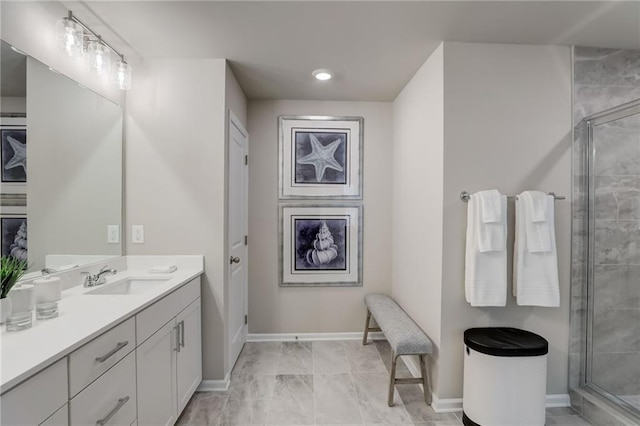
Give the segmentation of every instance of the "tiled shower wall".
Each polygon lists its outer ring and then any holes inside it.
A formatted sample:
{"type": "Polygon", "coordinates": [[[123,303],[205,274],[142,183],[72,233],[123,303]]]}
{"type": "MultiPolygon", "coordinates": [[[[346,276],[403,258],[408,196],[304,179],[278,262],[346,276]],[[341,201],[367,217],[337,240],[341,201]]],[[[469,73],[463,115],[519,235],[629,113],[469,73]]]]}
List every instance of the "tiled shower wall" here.
{"type": "MultiPolygon", "coordinates": [[[[598,248],[594,268],[596,287],[594,312],[594,381],[612,393],[623,395],[640,395],[640,235],[640,118],[636,117],[598,127],[595,139],[597,156],[595,166],[596,239],[598,248]]],[[[587,210],[585,203],[586,177],[585,151],[587,133],[581,122],[585,117],[640,98],[640,51],[600,49],[577,46],[574,50],[574,121],[576,125],[574,143],[573,231],[570,369],[570,387],[578,387],[580,379],[580,367],[586,307],[584,281],[586,276],[587,210]]]]}

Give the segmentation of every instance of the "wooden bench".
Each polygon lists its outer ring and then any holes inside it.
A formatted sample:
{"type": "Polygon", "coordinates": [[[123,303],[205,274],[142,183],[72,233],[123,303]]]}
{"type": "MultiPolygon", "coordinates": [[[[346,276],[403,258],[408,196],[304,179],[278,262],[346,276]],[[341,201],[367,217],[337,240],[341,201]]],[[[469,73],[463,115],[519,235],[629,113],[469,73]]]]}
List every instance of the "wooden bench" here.
{"type": "Polygon", "coordinates": [[[431,406],[431,395],[428,371],[426,365],[426,355],[433,353],[433,344],[426,335],[411,319],[390,296],[383,294],[370,294],[364,297],[367,308],[367,313],[363,341],[363,345],[367,344],[368,332],[373,331],[382,331],[392,348],[392,353],[388,403],[390,407],[394,405],[394,387],[398,384],[423,384],[425,402],[431,406]],[[396,366],[397,358],[406,355],[418,355],[422,378],[396,378],[396,366]],[[370,321],[372,314],[379,328],[370,327],[370,321]]]}

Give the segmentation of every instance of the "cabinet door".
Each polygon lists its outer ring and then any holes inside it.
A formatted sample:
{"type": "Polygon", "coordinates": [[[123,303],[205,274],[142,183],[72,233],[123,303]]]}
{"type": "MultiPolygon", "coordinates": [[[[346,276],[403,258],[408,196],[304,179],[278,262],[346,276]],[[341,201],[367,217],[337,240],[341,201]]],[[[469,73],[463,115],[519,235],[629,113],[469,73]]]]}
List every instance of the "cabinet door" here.
{"type": "Polygon", "coordinates": [[[50,417],[47,420],[40,424],[40,426],[69,426],[69,421],[68,404],[66,404],[57,411],[50,417]]]}
{"type": "Polygon", "coordinates": [[[180,349],[177,353],[177,393],[178,413],[181,413],[184,408],[202,380],[202,362],[201,339],[201,299],[199,298],[182,311],[176,318],[180,335],[180,349]]]}
{"type": "Polygon", "coordinates": [[[65,357],[9,391],[0,397],[0,425],[23,426],[31,426],[40,424],[68,402],[68,379],[67,358],[65,357]]]}
{"type": "Polygon", "coordinates": [[[175,320],[172,320],[155,333],[136,350],[137,364],[138,419],[138,424],[151,426],[172,425],[177,421],[176,385],[176,352],[178,343],[177,339],[178,335],[175,320]]]}

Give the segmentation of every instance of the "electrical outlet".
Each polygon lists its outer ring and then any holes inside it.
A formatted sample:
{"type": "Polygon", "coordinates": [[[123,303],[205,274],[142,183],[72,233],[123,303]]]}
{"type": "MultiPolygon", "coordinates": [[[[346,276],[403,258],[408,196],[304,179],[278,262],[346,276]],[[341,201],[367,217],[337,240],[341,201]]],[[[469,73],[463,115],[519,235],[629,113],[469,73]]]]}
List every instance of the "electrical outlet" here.
{"type": "Polygon", "coordinates": [[[144,243],[144,226],[142,225],[132,225],[132,243],[136,244],[140,244],[144,243]]]}
{"type": "Polygon", "coordinates": [[[121,241],[119,241],[120,237],[119,226],[117,225],[108,225],[107,228],[107,243],[110,244],[117,244],[121,241]]]}

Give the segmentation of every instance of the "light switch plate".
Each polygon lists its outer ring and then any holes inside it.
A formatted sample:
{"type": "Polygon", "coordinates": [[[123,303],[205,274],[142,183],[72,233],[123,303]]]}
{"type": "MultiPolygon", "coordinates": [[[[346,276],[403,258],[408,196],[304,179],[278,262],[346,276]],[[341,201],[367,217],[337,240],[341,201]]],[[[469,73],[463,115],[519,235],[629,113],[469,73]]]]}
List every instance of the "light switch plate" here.
{"type": "Polygon", "coordinates": [[[132,225],[132,243],[136,244],[140,244],[144,243],[144,226],[142,225],[132,225]]]}
{"type": "Polygon", "coordinates": [[[118,244],[120,241],[120,236],[119,225],[108,225],[107,228],[107,243],[110,244],[118,244]]]}

